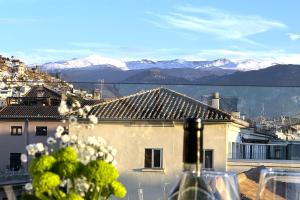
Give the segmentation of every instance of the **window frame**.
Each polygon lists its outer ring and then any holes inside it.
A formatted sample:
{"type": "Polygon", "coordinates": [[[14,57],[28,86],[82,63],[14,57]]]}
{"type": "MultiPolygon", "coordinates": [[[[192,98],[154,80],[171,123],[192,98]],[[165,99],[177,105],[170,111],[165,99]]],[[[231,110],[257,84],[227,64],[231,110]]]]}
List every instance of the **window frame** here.
{"type": "Polygon", "coordinates": [[[48,134],[48,130],[47,126],[36,126],[36,136],[47,136],[48,134]],[[37,129],[39,128],[43,128],[44,129],[45,127],[46,131],[46,134],[41,134],[39,131],[39,134],[37,129]]]}
{"type": "Polygon", "coordinates": [[[10,160],[9,169],[12,171],[19,171],[22,167],[21,157],[21,153],[17,153],[13,152],[15,153],[10,153],[10,160]],[[18,160],[17,158],[18,156],[18,160]],[[14,163],[15,162],[17,163],[14,163]]]}
{"type": "Polygon", "coordinates": [[[14,136],[21,136],[23,133],[23,127],[21,126],[11,126],[11,135],[14,136]],[[21,130],[20,132],[18,131],[21,130]],[[13,131],[14,130],[16,131],[13,131]]]}
{"type": "Polygon", "coordinates": [[[203,149],[203,168],[206,169],[214,169],[214,149],[203,149]],[[211,156],[212,154],[211,159],[211,168],[206,168],[206,164],[205,160],[206,162],[205,156],[206,158],[206,152],[211,152],[211,156]]]}
{"type": "Polygon", "coordinates": [[[163,169],[163,148],[145,148],[144,161],[144,168],[147,169],[163,169]],[[150,167],[146,167],[146,152],[147,150],[151,150],[151,165],[150,167]],[[159,162],[160,160],[160,166],[158,167],[155,166],[155,160],[154,155],[155,157],[155,151],[159,151],[159,155],[160,157],[159,162]]]}

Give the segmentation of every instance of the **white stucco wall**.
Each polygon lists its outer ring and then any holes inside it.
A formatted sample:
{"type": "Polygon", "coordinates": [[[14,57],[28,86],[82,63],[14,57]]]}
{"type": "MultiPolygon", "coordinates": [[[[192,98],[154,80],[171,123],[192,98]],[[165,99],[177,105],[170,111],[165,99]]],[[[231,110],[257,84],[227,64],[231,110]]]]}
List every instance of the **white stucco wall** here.
{"type": "MultiPolygon", "coordinates": [[[[112,122],[110,123],[100,123],[96,125],[94,129],[82,129],[79,131],[71,126],[70,129],[70,134],[76,134],[80,137],[85,137],[89,135],[93,135],[100,136],[107,140],[109,144],[113,146],[118,150],[117,159],[118,163],[117,167],[121,175],[121,180],[126,186],[128,190],[128,194],[127,199],[138,199],[138,189],[143,188],[143,196],[145,200],[162,199],[169,191],[181,174],[182,169],[183,131],[182,123],[166,124],[160,124],[152,125],[145,122],[134,124],[122,122],[118,123],[112,122]],[[145,148],[163,148],[163,171],[144,171],[144,160],[145,148]]],[[[211,123],[204,126],[204,149],[214,149],[214,166],[216,170],[226,170],[227,152],[227,144],[226,144],[228,132],[232,124],[228,123],[213,124],[211,123]]],[[[235,136],[230,136],[230,140],[235,136]]],[[[234,131],[233,135],[237,135],[234,131]]]]}

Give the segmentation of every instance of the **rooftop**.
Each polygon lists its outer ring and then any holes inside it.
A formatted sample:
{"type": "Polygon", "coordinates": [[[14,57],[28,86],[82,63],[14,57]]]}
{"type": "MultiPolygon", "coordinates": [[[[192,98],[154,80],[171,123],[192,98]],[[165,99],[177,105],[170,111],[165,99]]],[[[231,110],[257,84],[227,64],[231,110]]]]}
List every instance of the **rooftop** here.
{"type": "Polygon", "coordinates": [[[206,120],[210,120],[227,121],[232,120],[232,116],[224,111],[214,108],[197,100],[180,93],[174,91],[166,88],[158,88],[140,92],[131,95],[116,99],[93,106],[89,114],[93,114],[101,120],[159,120],[182,121],[186,118],[193,117],[199,117],[206,120]]]}
{"type": "Polygon", "coordinates": [[[41,97],[48,98],[61,99],[61,94],[60,94],[55,91],[48,88],[44,86],[34,86],[23,96],[26,97],[33,97],[31,98],[41,97]]]}
{"type": "Polygon", "coordinates": [[[15,106],[7,106],[0,110],[0,119],[22,119],[26,118],[37,119],[61,119],[61,117],[58,111],[58,107],[56,106],[23,106],[17,105],[15,106]]]}

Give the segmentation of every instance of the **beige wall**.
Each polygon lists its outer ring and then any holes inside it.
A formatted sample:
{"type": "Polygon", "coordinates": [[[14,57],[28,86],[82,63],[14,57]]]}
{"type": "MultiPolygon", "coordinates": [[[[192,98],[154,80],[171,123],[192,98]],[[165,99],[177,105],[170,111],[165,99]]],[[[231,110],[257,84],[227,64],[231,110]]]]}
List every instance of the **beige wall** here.
{"type": "MultiPolygon", "coordinates": [[[[109,144],[115,147],[118,151],[117,158],[118,164],[117,166],[121,174],[122,180],[129,191],[129,199],[137,199],[137,188],[144,188],[144,199],[158,199],[164,195],[164,191],[169,191],[181,174],[182,166],[183,142],[183,132],[182,123],[174,123],[155,125],[144,122],[132,124],[128,122],[117,123],[116,121],[110,123],[100,123],[90,130],[83,129],[78,132],[74,127],[70,127],[70,134],[77,134],[82,137],[89,135],[95,135],[100,136],[107,140],[109,144]],[[164,171],[144,171],[144,160],[145,148],[163,148],[163,163],[164,171]]],[[[232,123],[223,123],[215,124],[211,123],[205,125],[204,132],[204,149],[214,149],[214,166],[216,170],[226,170],[227,152],[227,136],[231,130],[235,136],[237,128],[230,129],[232,123]]],[[[234,136],[230,136],[230,140],[233,140],[234,136]]]]}
{"type": "Polygon", "coordinates": [[[24,121],[0,121],[0,170],[4,170],[8,164],[9,166],[10,160],[10,153],[26,153],[25,147],[29,144],[39,142],[46,142],[47,136],[36,136],[36,126],[47,126],[47,132],[48,136],[54,136],[57,125],[62,125],[62,122],[58,121],[33,121],[29,120],[28,123],[28,136],[27,136],[25,127],[27,126],[24,119],[24,121]],[[21,136],[11,136],[11,126],[22,126],[22,131],[23,131],[21,136]]]}

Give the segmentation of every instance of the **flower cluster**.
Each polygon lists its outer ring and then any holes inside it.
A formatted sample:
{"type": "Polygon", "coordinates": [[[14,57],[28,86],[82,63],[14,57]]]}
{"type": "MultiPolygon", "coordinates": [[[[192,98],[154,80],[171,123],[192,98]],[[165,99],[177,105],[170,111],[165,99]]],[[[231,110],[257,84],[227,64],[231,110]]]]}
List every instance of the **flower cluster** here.
{"type": "MultiPolygon", "coordinates": [[[[30,160],[29,171],[33,178],[32,183],[25,184],[25,188],[28,192],[23,199],[76,199],[81,200],[86,199],[90,200],[99,199],[107,199],[112,195],[118,198],[123,198],[126,194],[126,189],[118,180],[119,174],[115,166],[116,162],[115,158],[117,151],[113,147],[108,145],[104,139],[100,137],[90,136],[81,138],[74,134],[69,135],[64,127],[58,125],[54,137],[48,137],[45,145],[42,143],[31,144],[26,147],[27,153],[32,159],[28,159],[25,154],[20,155],[23,162],[30,160]]],[[[86,114],[90,111],[90,107],[85,107],[77,113],[90,120],[90,124],[96,124],[98,119],[94,116],[89,116],[86,114]]],[[[62,102],[59,111],[65,113],[70,111],[66,103],[62,102]]],[[[73,116],[69,117],[69,123],[76,123],[78,119],[73,116]]],[[[75,102],[72,107],[79,107],[81,105],[75,102]]]]}

